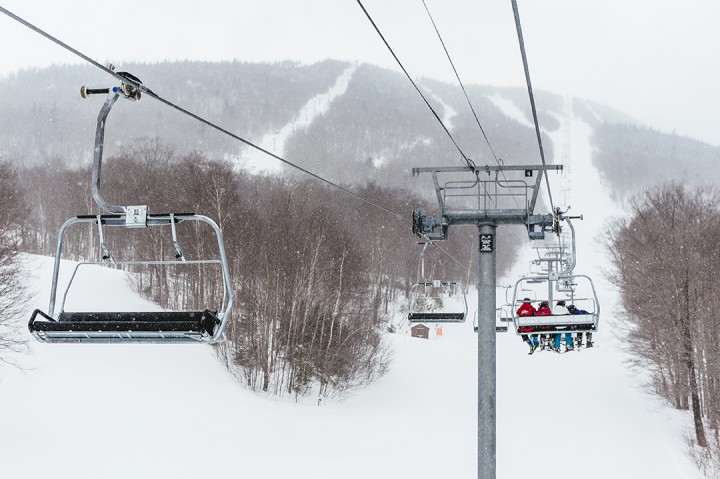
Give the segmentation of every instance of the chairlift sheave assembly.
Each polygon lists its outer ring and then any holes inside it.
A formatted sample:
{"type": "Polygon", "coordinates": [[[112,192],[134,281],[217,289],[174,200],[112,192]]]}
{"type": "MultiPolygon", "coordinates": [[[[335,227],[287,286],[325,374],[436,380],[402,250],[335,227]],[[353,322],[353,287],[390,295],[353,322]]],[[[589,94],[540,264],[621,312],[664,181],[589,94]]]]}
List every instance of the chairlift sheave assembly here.
{"type": "Polygon", "coordinates": [[[192,213],[149,213],[147,205],[117,206],[104,201],[99,190],[105,124],[108,113],[118,98],[140,100],[140,80],[128,73],[117,73],[127,80],[112,88],[97,89],[81,88],[81,96],[85,98],[97,94],[108,94],[98,116],[92,174],[92,195],[95,202],[106,214],[77,216],[69,219],[62,225],[57,238],[49,306],[47,314],[38,309],[33,312],[28,327],[34,337],[43,342],[86,343],[211,343],[220,340],[223,330],[231,315],[233,299],[228,265],[221,230],[213,220],[205,216],[192,213]],[[68,293],[79,269],[88,265],[98,265],[135,268],[142,267],[169,268],[174,267],[211,268],[218,273],[217,282],[222,284],[222,299],[213,307],[201,308],[190,311],[64,311],[68,293]],[[115,257],[106,238],[105,229],[124,229],[129,235],[150,228],[169,228],[168,240],[172,242],[173,258],[129,259],[115,257]],[[58,295],[64,238],[69,228],[77,224],[86,225],[97,232],[97,243],[101,249],[100,260],[80,262],[73,271],[60,300],[58,295]],[[215,237],[217,248],[211,257],[189,258],[180,246],[178,224],[192,222],[198,228],[211,229],[215,237]]]}
{"type": "Polygon", "coordinates": [[[407,322],[414,323],[428,322],[433,323],[441,323],[464,322],[468,311],[465,290],[462,284],[454,281],[432,280],[425,280],[424,263],[424,254],[431,242],[425,242],[421,253],[420,268],[421,281],[414,284],[410,289],[407,322]]]}

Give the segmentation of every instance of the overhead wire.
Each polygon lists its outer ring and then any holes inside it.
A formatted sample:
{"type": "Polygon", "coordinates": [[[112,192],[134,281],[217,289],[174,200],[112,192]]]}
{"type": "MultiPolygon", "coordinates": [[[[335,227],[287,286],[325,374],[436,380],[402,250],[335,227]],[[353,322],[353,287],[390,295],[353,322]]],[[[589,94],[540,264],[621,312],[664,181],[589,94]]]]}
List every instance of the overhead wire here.
{"type": "MultiPolygon", "coordinates": [[[[0,12],[4,14],[87,62],[124,83],[129,83],[135,88],[167,106],[204,124],[273,158],[353,197],[365,203],[406,222],[411,220],[405,216],[401,215],[365,198],[360,195],[321,176],[271,152],[197,115],[179,106],[155,93],[145,85],[115,71],[100,63],[22,18],[0,6],[0,12]]],[[[442,247],[438,248],[464,269],[465,265],[461,263],[442,247]]]]}
{"type": "Polygon", "coordinates": [[[358,4],[389,51],[403,72],[421,97],[454,145],[464,160],[466,164],[472,171],[476,171],[476,165],[463,151],[453,136],[436,111],[431,105],[416,83],[412,78],[392,48],[363,4],[361,0],[356,0],[358,4]]]}
{"type": "Polygon", "coordinates": [[[496,162],[499,164],[499,160],[488,138],[484,129],[481,124],[477,114],[470,100],[465,87],[460,77],[453,61],[442,37],[431,13],[430,12],[425,0],[421,0],[423,4],[436,33],[451,66],[465,97],[466,100],[472,112],[477,124],[480,129],[485,140],[496,162]]]}
{"type": "MultiPolygon", "coordinates": [[[[542,165],[547,167],[542,142],[541,135],[530,76],[528,63],[523,38],[521,25],[518,8],[516,0],[511,0],[521,54],[532,113],[542,165]]],[[[545,173],[545,179],[552,212],[555,211],[549,180],[549,176],[546,171],[539,173],[541,174],[545,173]]]]}
{"type": "MultiPolygon", "coordinates": [[[[501,160],[498,158],[493,149],[482,125],[469,97],[453,61],[448,50],[425,0],[421,0],[423,4],[436,33],[461,88],[468,104],[487,144],[497,165],[501,168],[501,160]]],[[[509,183],[503,170],[499,169],[505,183],[509,183]]],[[[512,198],[517,208],[521,209],[516,198],[513,194],[512,198]]]]}

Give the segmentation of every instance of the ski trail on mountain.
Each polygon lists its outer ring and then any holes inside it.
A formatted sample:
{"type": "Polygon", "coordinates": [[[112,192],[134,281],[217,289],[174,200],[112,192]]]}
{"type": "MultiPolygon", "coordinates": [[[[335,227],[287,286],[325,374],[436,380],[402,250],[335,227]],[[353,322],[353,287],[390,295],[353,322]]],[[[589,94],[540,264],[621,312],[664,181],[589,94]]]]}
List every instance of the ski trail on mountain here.
{"type": "Polygon", "coordinates": [[[508,117],[515,120],[519,123],[530,128],[534,129],[535,125],[529,121],[523,111],[515,105],[512,101],[502,97],[497,92],[495,95],[486,97],[490,101],[508,117]]]}
{"type": "MultiPolygon", "coordinates": [[[[354,73],[358,66],[354,64],[344,70],[331,88],[324,93],[317,95],[309,100],[298,112],[293,119],[278,130],[266,133],[257,144],[262,148],[279,156],[284,157],[287,140],[294,134],[295,130],[304,128],[312,124],[316,117],[326,113],[334,100],[345,93],[354,73]]],[[[227,158],[233,160],[236,166],[247,169],[254,173],[279,173],[283,168],[283,163],[268,155],[249,146],[242,146],[239,158],[227,158]]]]}
{"type": "Polygon", "coordinates": [[[457,116],[457,112],[439,96],[425,86],[423,86],[434,100],[441,105],[442,109],[442,116],[441,120],[443,124],[448,130],[448,131],[452,131],[453,127],[452,121],[455,116],[457,116]]]}

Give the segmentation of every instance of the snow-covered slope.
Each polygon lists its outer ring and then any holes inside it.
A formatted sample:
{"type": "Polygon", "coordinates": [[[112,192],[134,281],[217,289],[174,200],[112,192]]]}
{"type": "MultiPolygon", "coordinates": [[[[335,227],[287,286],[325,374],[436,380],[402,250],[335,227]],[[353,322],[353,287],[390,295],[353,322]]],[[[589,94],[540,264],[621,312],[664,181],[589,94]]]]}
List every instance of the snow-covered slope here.
{"type": "MultiPolygon", "coordinates": [[[[443,335],[426,341],[400,333],[387,336],[393,348],[393,369],[378,382],[342,400],[328,400],[319,405],[316,399],[295,402],[270,398],[246,390],[226,373],[207,345],[70,345],[29,343],[30,352],[12,357],[24,368],[0,366],[0,468],[3,479],[260,477],[267,478],[477,478],[477,340],[471,324],[443,326],[443,335]]],[[[594,349],[559,355],[543,351],[529,356],[525,345],[512,333],[498,335],[497,454],[498,478],[552,478],[567,474],[588,479],[628,478],[689,479],[701,477],[684,452],[689,417],[641,391],[641,379],[628,373],[621,338],[613,334],[618,301],[611,285],[602,278],[603,251],[597,240],[614,206],[592,178],[588,126],[566,115],[567,128],[561,128],[553,140],[566,145],[573,167],[563,176],[552,177],[553,185],[571,184],[572,212],[585,214],[585,221],[575,223],[579,238],[577,271],[594,277],[604,312],[594,349]]],[[[114,299],[127,307],[142,306],[121,275],[106,271],[85,284],[77,304],[97,298],[102,279],[113,282],[114,299]]],[[[27,267],[34,307],[46,308],[51,274],[51,259],[30,256],[27,267]]],[[[511,276],[499,279],[498,284],[508,284],[528,268],[522,261],[511,276]]],[[[18,329],[25,330],[28,316],[17,319],[18,329]]],[[[477,304],[476,296],[469,297],[469,305],[477,304]]]]}
{"type": "MultiPolygon", "coordinates": [[[[342,401],[330,400],[319,406],[313,398],[300,403],[268,398],[246,391],[226,373],[207,346],[196,345],[71,345],[30,343],[32,353],[19,358],[25,370],[5,366],[1,369],[0,422],[0,458],[5,478],[196,478],[235,473],[245,477],[342,478],[467,478],[476,477],[476,336],[469,324],[444,326],[443,335],[428,341],[397,334],[390,337],[394,352],[393,369],[381,381],[342,401]]],[[[676,478],[699,477],[684,454],[683,433],[686,416],[643,394],[626,370],[607,319],[594,349],[560,356],[545,351],[528,357],[525,347],[513,333],[498,336],[498,478],[522,477],[529,468],[535,477],[555,477],[561,468],[572,468],[586,478],[631,477],[676,478]]],[[[36,275],[31,279],[45,300],[50,270],[49,258],[33,258],[30,265],[36,275]]],[[[128,290],[117,294],[130,305],[134,294],[128,290]]],[[[95,289],[89,287],[84,294],[92,298],[95,289]]]]}

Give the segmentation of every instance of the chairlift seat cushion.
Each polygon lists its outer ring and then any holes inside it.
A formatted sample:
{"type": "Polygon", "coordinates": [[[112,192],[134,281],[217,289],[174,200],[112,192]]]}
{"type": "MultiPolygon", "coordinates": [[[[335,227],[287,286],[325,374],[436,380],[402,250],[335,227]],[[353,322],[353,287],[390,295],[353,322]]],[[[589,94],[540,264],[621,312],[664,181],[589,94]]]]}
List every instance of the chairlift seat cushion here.
{"type": "Polygon", "coordinates": [[[424,312],[412,312],[408,314],[408,321],[413,322],[463,322],[465,319],[465,314],[461,312],[460,313],[424,312]]]}
{"type": "Polygon", "coordinates": [[[212,336],[216,327],[220,322],[215,311],[206,310],[200,311],[121,312],[61,312],[56,320],[37,310],[30,319],[29,328],[33,334],[50,342],[70,341],[75,342],[112,342],[135,341],[152,342],[177,341],[185,339],[197,341],[204,337],[212,336]],[[37,313],[47,320],[36,320],[37,313]]]}
{"type": "Polygon", "coordinates": [[[573,315],[567,316],[561,320],[556,316],[544,316],[516,317],[516,329],[518,334],[564,332],[593,332],[597,330],[597,319],[595,315],[589,315],[582,317],[578,317],[578,315],[573,315]]]}

